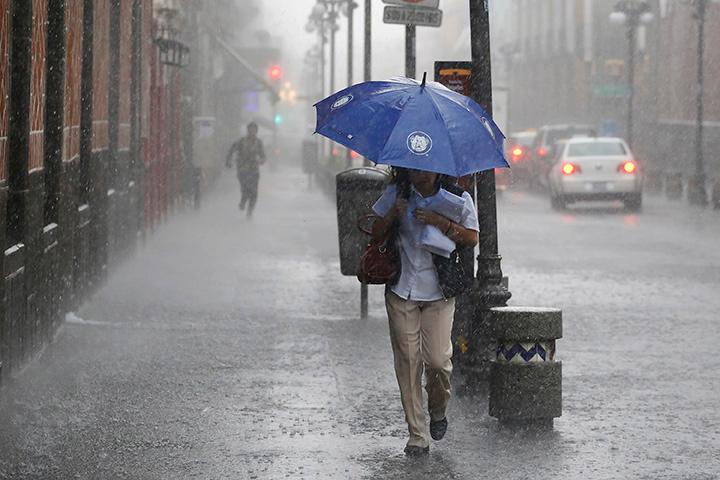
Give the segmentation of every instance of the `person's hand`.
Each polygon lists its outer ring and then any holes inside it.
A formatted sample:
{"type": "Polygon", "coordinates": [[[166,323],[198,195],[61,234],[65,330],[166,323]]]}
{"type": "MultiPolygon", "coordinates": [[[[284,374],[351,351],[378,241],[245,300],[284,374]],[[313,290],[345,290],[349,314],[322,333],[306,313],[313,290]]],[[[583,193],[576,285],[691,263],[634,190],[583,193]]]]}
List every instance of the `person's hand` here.
{"type": "Polygon", "coordinates": [[[413,215],[417,221],[425,225],[433,225],[437,227],[442,231],[447,225],[448,220],[444,217],[430,210],[422,208],[417,208],[413,211],[413,215]]]}

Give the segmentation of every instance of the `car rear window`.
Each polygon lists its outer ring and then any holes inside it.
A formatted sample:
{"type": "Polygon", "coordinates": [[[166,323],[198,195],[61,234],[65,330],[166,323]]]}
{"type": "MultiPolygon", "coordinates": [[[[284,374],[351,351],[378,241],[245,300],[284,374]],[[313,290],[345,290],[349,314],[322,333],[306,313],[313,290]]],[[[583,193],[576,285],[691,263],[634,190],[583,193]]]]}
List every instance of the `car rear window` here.
{"type": "Polygon", "coordinates": [[[557,141],[569,139],[578,136],[590,136],[594,133],[592,128],[587,127],[570,127],[568,128],[548,130],[545,142],[546,145],[554,145],[557,141]]]}
{"type": "Polygon", "coordinates": [[[595,156],[625,156],[627,153],[625,148],[622,143],[616,142],[589,142],[587,143],[573,143],[569,145],[568,154],[569,157],[595,156]]]}
{"type": "Polygon", "coordinates": [[[527,147],[531,146],[535,137],[531,135],[520,135],[518,136],[514,136],[510,137],[509,142],[510,145],[515,145],[520,146],[527,147]]]}

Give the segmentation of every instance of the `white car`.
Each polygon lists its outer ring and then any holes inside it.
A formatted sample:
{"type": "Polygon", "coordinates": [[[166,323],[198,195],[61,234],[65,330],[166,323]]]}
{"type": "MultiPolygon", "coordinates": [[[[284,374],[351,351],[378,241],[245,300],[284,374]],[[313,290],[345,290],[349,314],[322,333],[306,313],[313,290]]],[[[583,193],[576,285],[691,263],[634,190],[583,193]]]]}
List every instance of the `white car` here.
{"type": "Polygon", "coordinates": [[[625,140],[615,137],[585,137],[570,139],[560,144],[554,162],[548,175],[552,208],[562,209],[569,203],[580,201],[605,200],[621,200],[627,210],[636,211],[642,207],[642,173],[625,140]]]}

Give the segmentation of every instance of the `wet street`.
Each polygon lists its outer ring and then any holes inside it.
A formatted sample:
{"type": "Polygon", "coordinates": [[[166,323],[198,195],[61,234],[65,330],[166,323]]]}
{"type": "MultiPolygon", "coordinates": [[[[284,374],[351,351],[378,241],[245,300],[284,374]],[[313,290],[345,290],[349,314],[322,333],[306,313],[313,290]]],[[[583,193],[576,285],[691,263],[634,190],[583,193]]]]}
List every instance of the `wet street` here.
{"type": "Polygon", "coordinates": [[[630,214],[615,206],[578,206],[561,213],[552,211],[546,197],[519,191],[507,191],[499,201],[500,246],[515,305],[562,307],[564,314],[564,337],[558,343],[558,356],[563,362],[563,413],[552,432],[508,432],[488,416],[485,396],[465,396],[452,399],[447,438],[432,445],[429,458],[412,461],[403,455],[406,430],[393,369],[381,288],[370,288],[370,319],[360,321],[357,280],[339,275],[334,203],[317,190],[311,190],[297,169],[265,171],[256,216],[249,221],[237,207],[238,195],[234,175],[227,173],[199,210],[177,215],[159,229],[136,255],[118,268],[100,293],[67,319],[53,344],[0,392],[0,478],[57,479],[302,479],[474,479],[478,478],[643,479],[720,479],[720,378],[716,354],[720,340],[720,213],[695,209],[648,195],[643,213],[630,214]]]}

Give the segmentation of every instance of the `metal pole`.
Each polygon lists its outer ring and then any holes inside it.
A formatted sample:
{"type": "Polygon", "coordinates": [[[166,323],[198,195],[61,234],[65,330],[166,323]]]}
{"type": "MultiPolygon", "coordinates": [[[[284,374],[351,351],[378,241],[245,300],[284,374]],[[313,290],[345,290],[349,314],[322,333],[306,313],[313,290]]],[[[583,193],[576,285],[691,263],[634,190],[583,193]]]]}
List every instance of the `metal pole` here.
{"type": "Polygon", "coordinates": [[[355,4],[353,0],[349,0],[348,7],[348,62],[347,66],[348,70],[347,82],[350,87],[353,83],[353,54],[354,32],[354,14],[355,4]]]}
{"type": "MultiPolygon", "coordinates": [[[[365,13],[364,44],[364,81],[366,82],[371,81],[372,71],[372,46],[371,42],[372,34],[372,5],[371,0],[365,0],[365,13]]],[[[371,162],[365,157],[363,161],[364,166],[370,166],[371,162]]],[[[362,287],[367,289],[367,286],[362,287]]]]}
{"type": "Polygon", "coordinates": [[[364,42],[364,81],[371,81],[371,75],[372,62],[371,64],[372,46],[371,42],[372,34],[372,8],[371,0],[365,0],[365,19],[364,42]]]}
{"type": "MultiPolygon", "coordinates": [[[[354,21],[353,16],[355,5],[354,0],[348,0],[348,36],[347,59],[347,82],[348,86],[352,86],[353,82],[353,39],[354,21]]],[[[352,165],[352,154],[349,148],[346,151],[346,165],[349,169],[352,165]]]]}
{"type": "Polygon", "coordinates": [[[704,157],[703,146],[704,122],[704,109],[703,105],[704,95],[704,35],[707,0],[697,0],[698,35],[697,56],[697,92],[696,103],[697,111],[695,148],[696,152],[695,173],[695,179],[691,184],[693,188],[688,191],[689,200],[692,204],[704,206],[708,203],[707,193],[705,187],[704,157]]]}
{"type": "Polygon", "coordinates": [[[331,7],[330,18],[330,31],[331,29],[330,38],[330,94],[335,93],[335,62],[336,30],[336,13],[334,3],[331,7]]]}
{"type": "Polygon", "coordinates": [[[405,48],[405,76],[408,78],[416,78],[416,25],[406,25],[405,48]]]}
{"type": "MultiPolygon", "coordinates": [[[[478,261],[476,302],[481,309],[506,305],[511,295],[502,282],[501,257],[498,253],[497,219],[495,174],[493,169],[476,174],[477,206],[480,229],[480,239],[478,261]]],[[[486,0],[470,0],[471,36],[472,67],[471,80],[472,98],[482,106],[488,114],[492,116],[492,93],[489,14],[486,0]]]]}
{"type": "Polygon", "coordinates": [[[629,49],[628,50],[628,77],[629,99],[627,118],[627,140],[628,144],[632,149],[633,145],[633,120],[634,86],[635,55],[636,33],[639,21],[638,16],[631,14],[628,18],[628,26],[627,33],[629,49]]]}

